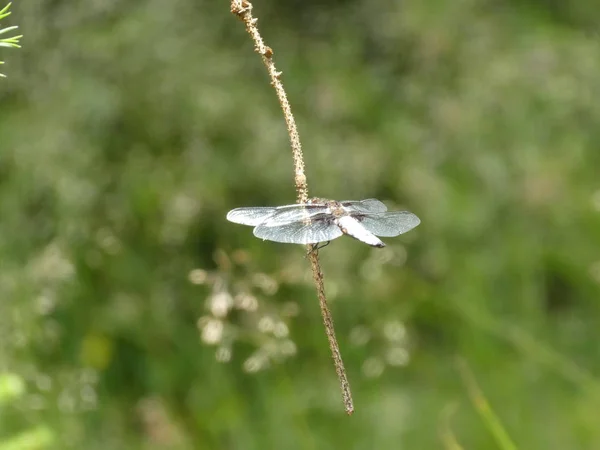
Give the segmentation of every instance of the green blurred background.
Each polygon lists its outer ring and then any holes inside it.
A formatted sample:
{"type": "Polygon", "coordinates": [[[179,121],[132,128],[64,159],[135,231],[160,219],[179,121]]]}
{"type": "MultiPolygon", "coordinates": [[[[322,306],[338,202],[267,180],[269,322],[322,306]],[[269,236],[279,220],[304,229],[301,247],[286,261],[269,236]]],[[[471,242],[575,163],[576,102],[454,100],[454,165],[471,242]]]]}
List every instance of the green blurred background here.
{"type": "Polygon", "coordinates": [[[288,91],[303,141],[310,195],[341,199],[380,198],[390,207],[416,212],[423,224],[379,250],[343,237],[321,252],[326,286],[355,399],[356,414],[346,417],[303,247],[255,240],[249,228],[226,222],[225,213],[235,207],[294,203],[292,158],[282,115],[264,69],[241,22],[230,14],[228,1],[84,1],[18,1],[5,25],[17,24],[24,36],[22,50],[2,49],[6,79],[0,82],[0,373],[0,450],[39,449],[508,449],[488,429],[494,422],[468,398],[474,383],[458,369],[465,362],[497,418],[519,449],[600,449],[600,80],[599,1],[385,0],[254,2],[254,13],[288,91]]]}

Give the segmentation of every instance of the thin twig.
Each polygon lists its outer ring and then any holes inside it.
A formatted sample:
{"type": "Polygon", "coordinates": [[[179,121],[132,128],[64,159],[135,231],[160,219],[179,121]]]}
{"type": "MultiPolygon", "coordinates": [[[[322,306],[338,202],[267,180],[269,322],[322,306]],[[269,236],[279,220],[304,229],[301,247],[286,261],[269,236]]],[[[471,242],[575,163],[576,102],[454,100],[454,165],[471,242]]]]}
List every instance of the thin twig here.
{"type": "MultiPolygon", "coordinates": [[[[258,19],[252,17],[252,4],[246,0],[231,0],[231,12],[243,21],[255,45],[255,51],[260,54],[268,72],[272,85],[275,90],[284,115],[292,150],[297,198],[297,202],[303,204],[308,201],[308,190],[301,144],[297,128],[286,93],[280,78],[282,73],[277,70],[273,61],[273,50],[265,44],[256,26],[258,19]]],[[[307,248],[319,301],[324,324],[329,344],[342,391],[343,400],[347,414],[352,414],[354,410],[351,392],[334,329],[333,319],[327,303],[323,279],[323,275],[318,257],[318,251],[310,244],[307,248]]]]}

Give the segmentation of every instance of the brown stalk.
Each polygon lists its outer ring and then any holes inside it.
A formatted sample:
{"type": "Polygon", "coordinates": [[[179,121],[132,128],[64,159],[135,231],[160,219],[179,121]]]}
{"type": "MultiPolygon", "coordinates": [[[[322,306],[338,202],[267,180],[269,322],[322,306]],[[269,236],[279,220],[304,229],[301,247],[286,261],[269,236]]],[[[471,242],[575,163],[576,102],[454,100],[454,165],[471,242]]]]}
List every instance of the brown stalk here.
{"type": "MultiPolygon", "coordinates": [[[[297,195],[297,202],[302,204],[308,202],[308,193],[307,182],[304,170],[303,154],[298,131],[287,96],[281,81],[281,72],[277,71],[273,59],[273,50],[265,44],[256,26],[258,19],[252,17],[252,4],[246,0],[231,0],[231,12],[243,21],[255,45],[255,51],[260,54],[263,62],[267,69],[272,85],[275,90],[283,112],[291,144],[294,167],[294,176],[297,195]]],[[[350,415],[354,410],[351,392],[335,333],[333,321],[327,302],[323,279],[323,275],[318,257],[318,251],[312,245],[308,245],[307,249],[324,324],[335,367],[339,380],[346,412],[350,415]]]]}

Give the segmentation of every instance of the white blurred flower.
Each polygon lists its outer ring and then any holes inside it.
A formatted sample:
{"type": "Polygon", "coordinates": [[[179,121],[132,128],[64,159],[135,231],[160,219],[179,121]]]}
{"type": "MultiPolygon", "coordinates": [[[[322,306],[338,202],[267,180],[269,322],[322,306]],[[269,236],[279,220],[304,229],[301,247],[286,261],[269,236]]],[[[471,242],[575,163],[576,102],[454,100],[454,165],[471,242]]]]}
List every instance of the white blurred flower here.
{"type": "Polygon", "coordinates": [[[282,322],[277,322],[274,327],[273,332],[275,336],[280,338],[285,337],[289,334],[289,330],[286,324],[282,322]]]}
{"type": "Polygon", "coordinates": [[[203,284],[207,281],[208,275],[206,271],[201,269],[194,269],[189,272],[188,277],[189,281],[193,284],[194,284],[198,285],[203,284]]]}
{"type": "Polygon", "coordinates": [[[296,354],[297,350],[296,344],[292,341],[288,339],[286,339],[281,343],[280,347],[280,351],[282,355],[287,356],[292,356],[296,354]]]}
{"type": "Polygon", "coordinates": [[[404,366],[408,363],[410,358],[409,353],[405,348],[399,347],[395,347],[390,349],[386,353],[386,361],[389,365],[394,366],[404,366]]]}
{"type": "Polygon", "coordinates": [[[247,372],[251,373],[255,373],[264,368],[268,365],[268,359],[261,352],[257,352],[246,360],[243,365],[243,369],[247,372]]]}
{"type": "Polygon", "coordinates": [[[209,299],[209,307],[212,313],[215,317],[222,318],[226,316],[233,305],[233,299],[230,293],[226,291],[222,291],[212,295],[209,299]]]}
{"type": "Polygon", "coordinates": [[[224,326],[220,320],[216,319],[208,319],[201,326],[201,337],[202,341],[208,344],[216,344],[220,342],[223,336],[224,326]]]}
{"type": "Polygon", "coordinates": [[[253,284],[263,290],[264,293],[268,295],[272,295],[276,293],[279,287],[278,282],[273,278],[263,273],[258,273],[253,276],[252,279],[253,284]]]}
{"type": "Polygon", "coordinates": [[[375,357],[371,357],[366,360],[363,364],[362,370],[365,375],[370,378],[376,378],[382,375],[385,368],[385,365],[381,359],[375,357]]]}
{"type": "Polygon", "coordinates": [[[349,339],[352,344],[356,346],[363,346],[368,343],[371,337],[370,331],[367,327],[363,326],[356,326],[351,330],[350,334],[349,339]]]}
{"type": "Polygon", "coordinates": [[[258,307],[258,301],[256,297],[249,294],[243,293],[235,296],[235,304],[236,308],[247,311],[255,311],[258,307]]]}
{"type": "Polygon", "coordinates": [[[400,342],[405,338],[406,334],[406,329],[403,323],[397,320],[386,322],[383,329],[385,337],[390,341],[395,342],[400,342]]]}
{"type": "Polygon", "coordinates": [[[268,316],[264,316],[259,320],[258,325],[258,330],[264,333],[268,333],[273,331],[275,326],[274,320],[270,317],[268,316]]]}
{"type": "Polygon", "coordinates": [[[226,347],[219,347],[215,353],[215,357],[218,362],[229,362],[231,359],[232,353],[230,348],[226,347]]]}

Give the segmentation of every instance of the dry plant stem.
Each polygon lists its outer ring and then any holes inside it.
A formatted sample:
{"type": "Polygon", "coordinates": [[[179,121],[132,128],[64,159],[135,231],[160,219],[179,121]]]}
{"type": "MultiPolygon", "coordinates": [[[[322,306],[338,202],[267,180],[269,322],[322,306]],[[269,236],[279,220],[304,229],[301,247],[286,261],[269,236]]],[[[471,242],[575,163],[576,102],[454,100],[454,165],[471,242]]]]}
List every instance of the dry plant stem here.
{"type": "MultiPolygon", "coordinates": [[[[257,19],[252,16],[252,4],[246,0],[231,0],[231,12],[243,21],[247,30],[254,42],[256,51],[261,55],[262,60],[265,65],[283,111],[292,149],[297,197],[298,203],[306,203],[308,199],[307,181],[304,171],[304,164],[301,144],[294,117],[282,83],[280,79],[281,73],[276,68],[272,58],[273,50],[265,44],[256,26],[257,19]]],[[[335,334],[333,322],[326,298],[322,273],[318,257],[318,252],[310,244],[307,248],[320,305],[322,315],[337,374],[340,382],[346,412],[351,415],[354,410],[350,388],[335,334]]]]}
{"type": "Polygon", "coordinates": [[[301,145],[296,125],[286,93],[280,80],[281,72],[277,71],[272,58],[273,54],[273,50],[265,44],[256,26],[258,19],[252,17],[252,4],[245,0],[231,0],[231,12],[239,17],[244,23],[248,32],[253,40],[255,45],[255,51],[260,54],[265,65],[283,111],[292,148],[295,173],[295,184],[299,203],[305,203],[308,199],[308,192],[306,178],[304,172],[304,165],[301,145]]]}
{"type": "Polygon", "coordinates": [[[333,320],[327,302],[324,288],[323,275],[321,270],[317,251],[309,248],[309,257],[313,274],[313,279],[317,288],[317,292],[324,324],[336,371],[341,386],[343,400],[347,414],[351,415],[354,410],[353,402],[350,388],[340,351],[335,334],[333,320]]]}

